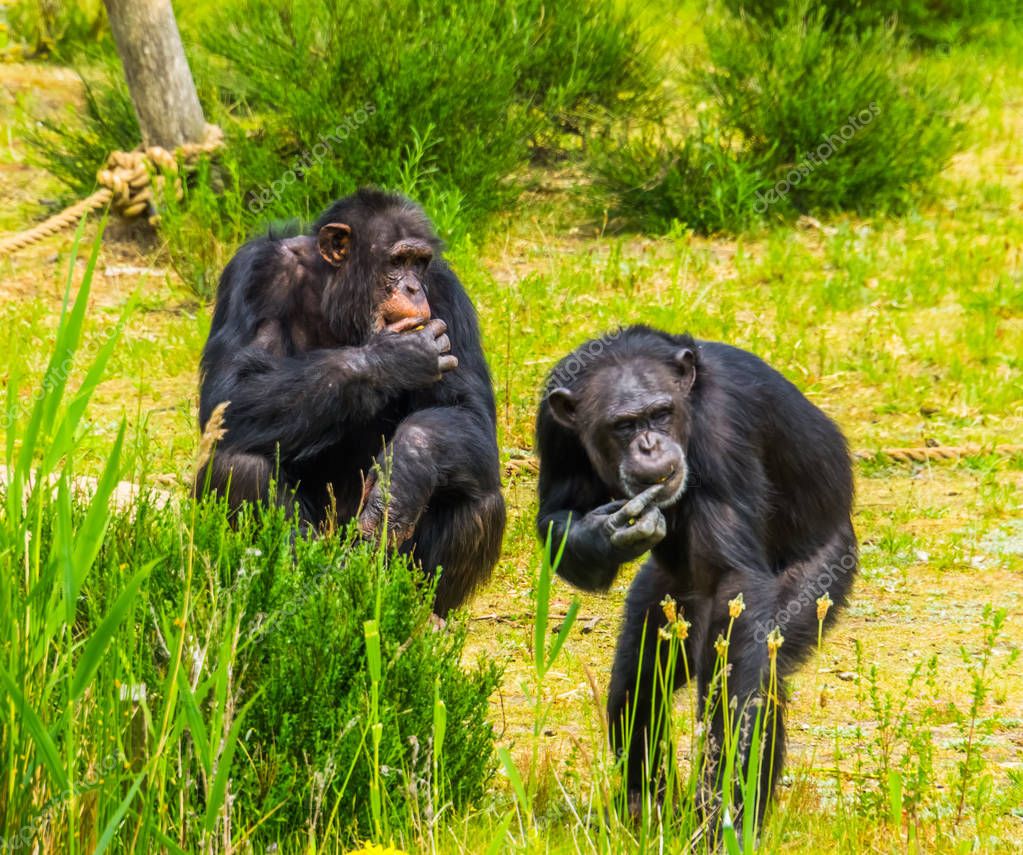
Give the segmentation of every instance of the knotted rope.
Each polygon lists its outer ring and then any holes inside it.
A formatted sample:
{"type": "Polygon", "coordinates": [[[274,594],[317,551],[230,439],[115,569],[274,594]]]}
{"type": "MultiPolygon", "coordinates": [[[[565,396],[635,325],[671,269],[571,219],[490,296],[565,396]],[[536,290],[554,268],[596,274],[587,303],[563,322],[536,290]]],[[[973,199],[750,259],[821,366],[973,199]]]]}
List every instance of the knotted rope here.
{"type": "Polygon", "coordinates": [[[100,189],[45,221],[27,230],[0,238],[0,256],[10,254],[70,227],[88,213],[108,205],[122,217],[131,218],[147,213],[150,224],[156,225],[159,218],[154,202],[167,193],[167,181],[171,180],[174,195],[179,200],[183,195],[182,175],[194,170],[202,157],[213,153],[223,145],[223,132],[218,126],[207,124],[203,141],[196,143],[187,143],[170,152],[160,146],[142,147],[129,152],[115,151],[110,154],[105,165],[96,175],[100,189]]]}

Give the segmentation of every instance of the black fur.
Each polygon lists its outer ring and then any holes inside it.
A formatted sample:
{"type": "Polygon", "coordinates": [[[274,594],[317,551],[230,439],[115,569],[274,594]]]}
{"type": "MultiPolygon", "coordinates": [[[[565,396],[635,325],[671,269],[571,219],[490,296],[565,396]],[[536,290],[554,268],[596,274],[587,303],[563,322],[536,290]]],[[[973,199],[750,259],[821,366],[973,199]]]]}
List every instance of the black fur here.
{"type": "MultiPolygon", "coordinates": [[[[762,696],[770,670],[766,634],[777,625],[785,638],[777,659],[782,680],[813,650],[817,636],[816,598],[827,592],[835,604],[825,620],[829,626],[845,601],[856,569],[856,542],[851,522],[853,483],[847,446],[838,428],[785,378],[754,355],[729,346],[636,326],[585,344],[561,361],[552,373],[538,414],[537,437],[540,462],[538,528],[542,540],[552,524],[555,544],[560,543],[572,514],[560,575],[587,590],[607,590],[622,564],[653,545],[628,594],[609,691],[608,710],[612,744],[619,754],[627,752],[629,793],[638,793],[658,763],[659,744],[646,744],[651,711],[665,702],[653,682],[657,631],[667,623],[660,603],[666,595],[674,597],[691,627],[685,648],[704,704],[716,659],[714,640],[728,628],[728,601],[741,592],[748,608],[735,622],[730,643],[728,689],[739,710],[762,696]],[[691,389],[684,383],[683,406],[671,430],[689,465],[685,489],[674,503],[660,508],[665,528],[631,553],[610,545],[606,524],[607,502],[614,511],[627,496],[598,476],[592,432],[597,415],[590,407],[598,384],[626,384],[634,366],[649,366],[672,389],[679,378],[678,355],[688,349],[695,355],[691,389]],[[550,395],[559,387],[570,390],[578,404],[575,429],[565,425],[553,410],[550,395]],[[636,717],[631,744],[624,744],[622,724],[634,700],[636,717]],[[644,659],[638,657],[645,632],[644,659]]],[[[769,755],[764,758],[760,803],[762,812],[783,763],[784,730],[779,727],[771,780],[769,755]]],[[[723,724],[718,701],[713,730],[714,743],[721,745],[723,724]]],[[[708,784],[703,797],[715,798],[708,784]]]]}
{"type": "Polygon", "coordinates": [[[201,359],[200,424],[204,427],[218,403],[229,401],[225,414],[226,433],[210,466],[196,480],[200,490],[207,480],[236,506],[240,501],[268,500],[273,478],[281,501],[292,503],[306,526],[321,527],[334,501],[340,523],[358,514],[373,464],[391,458],[391,524],[400,516],[415,531],[404,544],[430,573],[443,567],[434,607],[443,616],[487,579],[499,555],[505,519],[500,483],[494,396],[473,305],[455,275],[440,256],[440,244],[422,210],[405,198],[373,190],[363,190],[334,204],[306,235],[290,237],[267,235],[240,248],[222,273],[210,334],[201,359]],[[428,241],[435,251],[422,281],[434,318],[444,320],[458,367],[439,376],[435,343],[420,333],[377,333],[372,323],[379,299],[380,249],[409,236],[428,241]],[[352,229],[348,258],[336,269],[316,251],[315,237],[322,225],[341,222],[352,229]]]}

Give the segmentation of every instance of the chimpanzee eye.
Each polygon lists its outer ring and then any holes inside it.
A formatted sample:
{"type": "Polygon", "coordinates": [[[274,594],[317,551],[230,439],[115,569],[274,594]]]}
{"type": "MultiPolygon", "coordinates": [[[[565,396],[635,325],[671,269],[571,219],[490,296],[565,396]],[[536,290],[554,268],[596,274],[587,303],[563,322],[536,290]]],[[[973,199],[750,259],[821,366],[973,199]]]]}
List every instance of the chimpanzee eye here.
{"type": "Polygon", "coordinates": [[[664,407],[656,410],[651,414],[650,419],[652,422],[660,425],[670,423],[673,413],[672,409],[668,407],[664,407]]]}
{"type": "Polygon", "coordinates": [[[612,428],[617,434],[624,435],[628,435],[634,432],[636,425],[636,420],[631,418],[623,418],[614,422],[612,428]]]}

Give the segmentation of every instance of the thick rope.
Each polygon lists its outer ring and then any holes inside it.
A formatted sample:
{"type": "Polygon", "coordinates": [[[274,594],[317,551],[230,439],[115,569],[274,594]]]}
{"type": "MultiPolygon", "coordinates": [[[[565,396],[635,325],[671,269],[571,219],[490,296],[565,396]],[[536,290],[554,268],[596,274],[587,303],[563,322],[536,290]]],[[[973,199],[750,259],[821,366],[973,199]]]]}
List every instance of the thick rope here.
{"type": "Polygon", "coordinates": [[[85,199],[78,202],[58,214],[35,226],[19,233],[0,238],[0,256],[10,254],[40,241],[73,225],[89,212],[105,206],[114,195],[110,189],[103,187],[85,199]]]}
{"type": "Polygon", "coordinates": [[[879,457],[896,462],[924,462],[932,460],[958,460],[964,457],[991,455],[1002,457],[1008,457],[1023,454],[1023,444],[1000,444],[987,446],[976,444],[969,444],[961,446],[942,446],[907,448],[895,448],[881,449],[875,452],[857,451],[854,456],[860,460],[871,460],[879,457]]]}
{"type": "MultiPolygon", "coordinates": [[[[970,444],[961,446],[941,446],[880,449],[874,452],[862,450],[856,451],[853,455],[856,460],[874,460],[879,458],[889,460],[896,463],[912,463],[932,461],[956,461],[966,457],[988,455],[1003,457],[1010,457],[1023,454],[1023,444],[999,444],[986,446],[977,444],[970,444]]],[[[505,474],[511,478],[525,473],[534,474],[538,473],[538,462],[535,456],[527,452],[517,452],[505,463],[505,474]]]]}
{"type": "Polygon", "coordinates": [[[181,199],[184,191],[180,173],[193,170],[203,156],[214,152],[223,145],[223,133],[219,127],[207,124],[203,142],[183,144],[172,153],[158,146],[137,149],[129,152],[117,151],[111,153],[104,167],[97,174],[98,191],[43,222],[22,232],[0,238],[0,256],[7,255],[34,244],[73,225],[88,213],[109,204],[115,212],[127,219],[147,214],[151,224],[155,225],[159,219],[155,203],[167,193],[167,181],[171,181],[175,198],[181,199]]]}

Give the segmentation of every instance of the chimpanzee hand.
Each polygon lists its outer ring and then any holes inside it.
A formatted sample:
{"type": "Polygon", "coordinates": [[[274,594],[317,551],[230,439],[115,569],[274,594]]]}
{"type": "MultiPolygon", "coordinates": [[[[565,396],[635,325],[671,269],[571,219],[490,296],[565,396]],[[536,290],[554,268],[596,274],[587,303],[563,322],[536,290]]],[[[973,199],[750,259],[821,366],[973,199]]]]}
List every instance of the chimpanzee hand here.
{"type": "Polygon", "coordinates": [[[599,507],[588,513],[582,522],[582,528],[590,534],[605,539],[618,559],[624,562],[638,557],[661,541],[666,533],[666,523],[660,508],[652,502],[662,489],[661,485],[655,485],[626,501],[618,501],[599,507]]]}
{"type": "Polygon", "coordinates": [[[426,322],[421,319],[409,318],[388,326],[370,341],[370,346],[380,362],[388,383],[399,388],[412,389],[425,387],[437,382],[445,372],[455,369],[458,365],[457,357],[450,353],[451,346],[445,322],[437,318],[426,322]]]}
{"type": "MultiPolygon", "coordinates": [[[[628,500],[612,502],[595,508],[578,519],[568,522],[565,550],[557,570],[558,574],[572,584],[585,590],[596,591],[606,590],[614,580],[622,564],[634,560],[660,542],[666,535],[666,522],[661,511],[653,501],[663,490],[663,485],[657,485],[628,500]]],[[[565,519],[557,523],[556,537],[564,536],[565,519]]]]}

